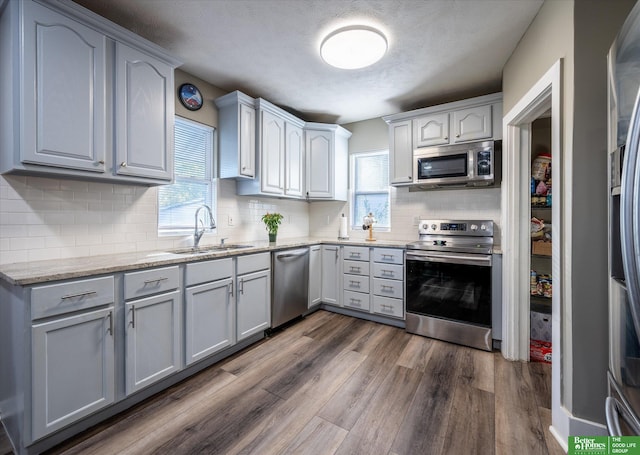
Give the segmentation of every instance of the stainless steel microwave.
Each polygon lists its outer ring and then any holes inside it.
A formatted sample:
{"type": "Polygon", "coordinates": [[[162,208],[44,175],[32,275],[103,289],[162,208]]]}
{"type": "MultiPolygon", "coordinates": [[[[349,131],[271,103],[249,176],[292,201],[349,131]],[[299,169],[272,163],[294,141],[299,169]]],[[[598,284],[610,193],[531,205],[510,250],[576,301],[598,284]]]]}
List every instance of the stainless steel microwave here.
{"type": "Polygon", "coordinates": [[[414,150],[413,158],[414,162],[414,183],[419,185],[422,189],[466,186],[475,187],[491,186],[499,182],[500,176],[501,141],[485,141],[480,142],[448,146],[419,149],[414,150]]]}

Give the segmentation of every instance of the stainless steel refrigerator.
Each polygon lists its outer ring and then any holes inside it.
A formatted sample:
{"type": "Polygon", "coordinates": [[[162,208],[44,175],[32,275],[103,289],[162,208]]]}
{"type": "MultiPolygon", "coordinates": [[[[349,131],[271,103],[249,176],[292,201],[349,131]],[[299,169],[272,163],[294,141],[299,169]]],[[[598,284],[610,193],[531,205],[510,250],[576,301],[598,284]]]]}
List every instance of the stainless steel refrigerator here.
{"type": "Polygon", "coordinates": [[[638,2],[629,15],[609,52],[608,58],[609,108],[609,234],[609,369],[608,373],[609,393],[605,407],[608,430],[611,435],[640,435],[640,198],[640,22],[640,2],[638,2]]]}

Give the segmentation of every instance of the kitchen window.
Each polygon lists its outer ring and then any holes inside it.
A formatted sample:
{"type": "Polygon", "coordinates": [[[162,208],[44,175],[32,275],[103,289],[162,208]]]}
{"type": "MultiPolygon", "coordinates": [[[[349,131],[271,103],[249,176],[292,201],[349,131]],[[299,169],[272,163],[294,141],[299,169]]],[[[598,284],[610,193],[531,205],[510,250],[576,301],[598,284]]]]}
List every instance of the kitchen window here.
{"type": "Polygon", "coordinates": [[[388,151],[380,151],[376,152],[351,154],[351,185],[352,191],[351,212],[353,229],[362,228],[362,219],[371,212],[375,219],[374,230],[390,230],[390,205],[389,186],[388,151]]]}
{"type": "Polygon", "coordinates": [[[175,139],[174,162],[175,179],[173,184],[160,187],[158,191],[158,227],[159,235],[181,235],[192,232],[194,228],[194,214],[201,205],[206,204],[211,208],[215,219],[215,195],[216,181],[214,177],[214,142],[215,129],[209,126],[182,118],[176,116],[174,132],[175,139]]]}

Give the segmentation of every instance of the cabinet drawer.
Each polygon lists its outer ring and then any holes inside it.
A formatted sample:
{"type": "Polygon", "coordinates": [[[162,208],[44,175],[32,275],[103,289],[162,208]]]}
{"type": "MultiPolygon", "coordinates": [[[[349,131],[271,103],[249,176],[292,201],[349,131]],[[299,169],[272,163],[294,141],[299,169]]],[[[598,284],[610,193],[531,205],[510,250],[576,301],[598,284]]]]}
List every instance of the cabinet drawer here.
{"type": "Polygon", "coordinates": [[[124,296],[126,300],[142,297],[171,290],[178,288],[179,284],[179,266],[173,266],[164,268],[125,273],[124,278],[124,296]]]}
{"type": "Polygon", "coordinates": [[[373,278],[373,293],[376,295],[401,299],[403,298],[403,282],[401,281],[389,280],[377,278],[373,278]]]}
{"type": "Polygon", "coordinates": [[[373,277],[380,278],[396,280],[403,280],[403,276],[404,268],[402,265],[391,264],[373,263],[373,277]]]}
{"type": "Polygon", "coordinates": [[[372,299],[373,312],[376,313],[385,315],[404,319],[404,315],[403,300],[400,299],[390,298],[374,295],[372,299]]]}
{"type": "Polygon", "coordinates": [[[370,307],[370,298],[369,294],[362,293],[345,290],[344,295],[343,306],[353,308],[366,311],[369,311],[370,307]]]}
{"type": "Polygon", "coordinates": [[[344,273],[360,275],[369,276],[369,262],[364,262],[348,260],[344,260],[343,264],[344,266],[344,273]]]}
{"type": "Polygon", "coordinates": [[[362,292],[369,293],[369,277],[362,276],[358,275],[344,274],[343,279],[343,286],[345,290],[349,290],[358,292],[362,292]]]}
{"type": "Polygon", "coordinates": [[[369,247],[364,247],[344,246],[343,249],[343,256],[345,260],[369,261],[369,247]]]}
{"type": "Polygon", "coordinates": [[[250,255],[237,257],[237,274],[240,275],[270,268],[271,260],[271,253],[261,253],[250,255]]]}
{"type": "Polygon", "coordinates": [[[404,260],[403,249],[377,248],[373,249],[373,258],[374,262],[396,264],[402,265],[404,260]]]}
{"type": "Polygon", "coordinates": [[[31,289],[31,316],[33,320],[113,303],[114,299],[114,276],[103,277],[35,287],[31,289]]]}
{"type": "Polygon", "coordinates": [[[191,263],[186,265],[185,280],[185,286],[190,286],[202,283],[209,282],[231,277],[233,273],[233,262],[232,258],[227,258],[216,260],[191,263]]]}

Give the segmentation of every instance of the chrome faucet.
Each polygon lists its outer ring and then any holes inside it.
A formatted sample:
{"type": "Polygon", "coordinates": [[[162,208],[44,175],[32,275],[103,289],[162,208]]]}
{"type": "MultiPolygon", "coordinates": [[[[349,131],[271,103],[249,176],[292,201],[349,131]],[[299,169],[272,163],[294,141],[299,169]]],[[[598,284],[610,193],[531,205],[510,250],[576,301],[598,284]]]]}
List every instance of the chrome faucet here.
{"type": "Polygon", "coordinates": [[[193,248],[197,248],[200,240],[206,229],[203,221],[202,225],[202,229],[199,230],[199,222],[202,220],[199,220],[199,212],[204,208],[208,212],[209,224],[209,229],[215,229],[216,225],[212,215],[212,212],[209,206],[203,205],[196,210],[195,215],[194,243],[193,248]]]}

